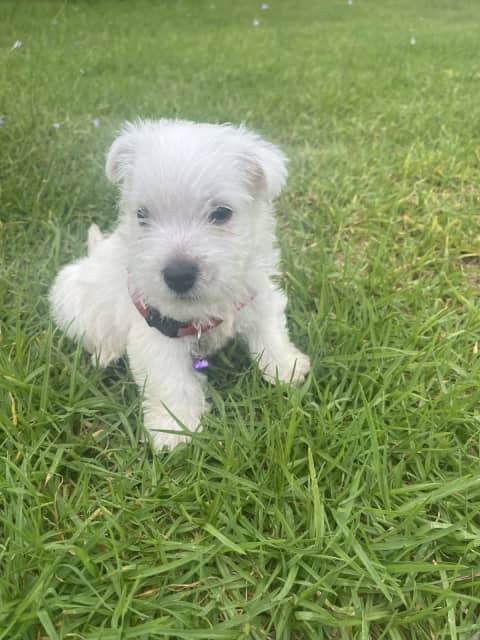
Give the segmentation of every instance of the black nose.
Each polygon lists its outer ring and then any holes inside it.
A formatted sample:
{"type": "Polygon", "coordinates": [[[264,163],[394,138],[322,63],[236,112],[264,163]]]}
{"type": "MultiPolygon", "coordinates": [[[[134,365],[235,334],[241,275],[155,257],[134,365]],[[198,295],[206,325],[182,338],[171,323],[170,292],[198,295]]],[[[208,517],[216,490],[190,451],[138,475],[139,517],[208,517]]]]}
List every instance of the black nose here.
{"type": "Polygon", "coordinates": [[[163,271],[163,276],[165,281],[169,288],[178,293],[185,293],[193,287],[198,273],[198,268],[196,264],[185,260],[177,260],[168,264],[163,271]]]}

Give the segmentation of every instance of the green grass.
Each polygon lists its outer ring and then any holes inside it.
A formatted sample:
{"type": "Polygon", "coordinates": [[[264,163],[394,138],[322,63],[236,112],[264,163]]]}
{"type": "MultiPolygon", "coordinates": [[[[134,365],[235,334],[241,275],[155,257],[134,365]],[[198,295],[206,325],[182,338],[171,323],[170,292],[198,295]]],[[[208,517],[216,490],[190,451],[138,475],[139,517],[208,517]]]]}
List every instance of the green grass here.
{"type": "Polygon", "coordinates": [[[262,12],[259,1],[223,2],[216,0],[68,2],[2,0],[0,14],[0,242],[0,640],[172,640],[471,639],[480,624],[480,367],[479,360],[480,212],[480,68],[478,64],[479,3],[473,0],[354,0],[351,6],[342,0],[269,0],[270,8],[262,12]],[[141,421],[139,400],[126,366],[96,371],[85,353],[52,329],[46,293],[59,266],[84,252],[87,226],[94,220],[106,229],[114,224],[116,195],[103,176],[104,153],[122,120],[139,116],[192,118],[196,120],[245,122],[282,146],[291,158],[289,184],[278,204],[285,286],[289,294],[289,324],[294,341],[313,357],[313,373],[300,389],[273,388],[263,383],[239,344],[218,355],[210,372],[213,410],[190,446],[157,456],[139,440],[141,421]]]}

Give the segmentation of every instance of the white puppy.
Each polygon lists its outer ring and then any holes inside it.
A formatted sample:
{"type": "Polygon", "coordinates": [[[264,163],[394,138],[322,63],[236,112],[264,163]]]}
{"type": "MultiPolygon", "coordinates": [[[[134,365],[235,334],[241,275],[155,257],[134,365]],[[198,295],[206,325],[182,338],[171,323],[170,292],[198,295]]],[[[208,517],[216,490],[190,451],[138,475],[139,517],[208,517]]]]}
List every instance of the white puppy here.
{"type": "Polygon", "coordinates": [[[201,370],[207,366],[206,355],[222,347],[231,336],[242,335],[268,381],[301,382],[309,370],[309,359],[289,342],[284,312],[287,296],[271,281],[278,269],[278,254],[275,244],[272,199],[279,194],[286,180],[286,160],[279,149],[244,128],[227,125],[198,124],[185,121],[159,120],[127,124],[108,152],[106,176],[120,187],[120,216],[114,232],[104,237],[95,224],[88,233],[88,255],[64,267],[58,274],[50,294],[54,317],[59,326],[93,353],[103,367],[127,353],[136,384],[144,391],[144,421],[156,447],[171,446],[188,439],[188,431],[196,431],[205,408],[205,377],[201,370]]]}

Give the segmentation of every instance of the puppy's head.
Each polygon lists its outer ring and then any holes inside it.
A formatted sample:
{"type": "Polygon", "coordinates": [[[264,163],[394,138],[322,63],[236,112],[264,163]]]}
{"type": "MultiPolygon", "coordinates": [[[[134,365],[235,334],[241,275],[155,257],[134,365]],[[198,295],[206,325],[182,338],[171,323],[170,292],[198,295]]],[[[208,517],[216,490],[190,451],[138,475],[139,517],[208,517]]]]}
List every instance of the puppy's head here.
{"type": "Polygon", "coordinates": [[[249,294],[248,285],[257,269],[268,268],[273,252],[273,226],[270,201],[281,191],[286,179],[286,161],[279,149],[245,129],[226,125],[197,124],[185,121],[160,120],[128,124],[114,142],[108,154],[106,166],[107,177],[121,187],[121,232],[125,234],[129,249],[128,267],[131,278],[148,303],[158,308],[161,313],[183,320],[211,314],[226,302],[240,302],[249,294]]]}

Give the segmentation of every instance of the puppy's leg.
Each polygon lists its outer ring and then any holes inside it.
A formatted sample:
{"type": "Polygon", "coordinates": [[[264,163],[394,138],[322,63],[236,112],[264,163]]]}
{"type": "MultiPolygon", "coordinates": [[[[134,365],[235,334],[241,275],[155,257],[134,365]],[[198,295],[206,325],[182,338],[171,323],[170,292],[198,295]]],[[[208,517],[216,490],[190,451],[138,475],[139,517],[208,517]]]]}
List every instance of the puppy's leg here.
{"type": "Polygon", "coordinates": [[[299,351],[290,341],[286,325],[285,310],[287,299],[283,291],[274,287],[269,280],[265,287],[245,309],[246,326],[242,332],[246,338],[251,356],[257,359],[265,379],[270,382],[279,381],[289,383],[298,383],[304,380],[310,369],[310,362],[308,356],[299,351]]]}
{"type": "Polygon", "coordinates": [[[206,381],[203,375],[196,372],[192,364],[188,340],[168,338],[155,329],[149,327],[142,318],[132,326],[128,337],[127,352],[131,369],[137,385],[144,394],[144,425],[151,435],[155,448],[174,447],[179,443],[188,441],[189,437],[182,428],[182,424],[190,431],[196,431],[206,407],[204,388],[206,381]],[[172,431],[176,433],[167,433],[163,430],[172,431]]]}
{"type": "Polygon", "coordinates": [[[127,338],[132,319],[138,316],[128,292],[125,250],[122,242],[114,235],[104,238],[96,227],[90,229],[88,242],[90,255],[79,259],[63,267],[57,276],[50,292],[50,300],[55,321],[72,339],[83,340],[84,347],[93,353],[93,357],[101,366],[105,366],[121,357],[125,351],[127,338]]]}

